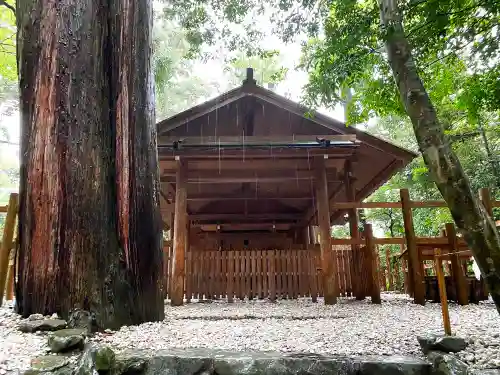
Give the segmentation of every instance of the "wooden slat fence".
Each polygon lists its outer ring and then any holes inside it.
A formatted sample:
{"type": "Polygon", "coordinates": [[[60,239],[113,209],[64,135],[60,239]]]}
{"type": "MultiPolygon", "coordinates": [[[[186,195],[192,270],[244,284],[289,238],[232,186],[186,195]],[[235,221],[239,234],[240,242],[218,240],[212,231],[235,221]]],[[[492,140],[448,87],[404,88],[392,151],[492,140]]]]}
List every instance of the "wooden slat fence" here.
{"type": "MultiPolygon", "coordinates": [[[[186,254],[185,297],[187,301],[194,299],[215,299],[226,298],[230,301],[236,299],[295,299],[301,297],[323,296],[323,288],[321,280],[320,254],[317,249],[258,250],[254,249],[234,250],[200,250],[191,248],[186,254]]],[[[352,252],[344,246],[338,246],[332,250],[333,259],[337,267],[337,274],[339,289],[339,296],[350,296],[352,292],[351,272],[352,252]]],[[[167,299],[170,284],[172,257],[172,248],[168,245],[164,250],[164,289],[167,299]]]]}

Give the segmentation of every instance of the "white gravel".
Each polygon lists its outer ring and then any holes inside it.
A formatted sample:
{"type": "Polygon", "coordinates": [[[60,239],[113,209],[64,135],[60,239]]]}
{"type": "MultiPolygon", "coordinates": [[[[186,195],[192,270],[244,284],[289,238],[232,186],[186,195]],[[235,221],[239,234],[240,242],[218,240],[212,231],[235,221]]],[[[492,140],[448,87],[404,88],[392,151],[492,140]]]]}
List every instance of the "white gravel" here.
{"type": "MultiPolygon", "coordinates": [[[[386,293],[382,295],[383,305],[373,305],[368,301],[355,301],[351,299],[340,299],[337,305],[325,306],[320,299],[317,304],[305,299],[272,303],[268,301],[238,301],[232,304],[224,302],[194,303],[174,308],[167,305],[165,310],[166,318],[163,322],[124,327],[116,332],[98,334],[91,340],[110,344],[118,350],[133,348],[156,349],[178,347],[202,347],[233,350],[266,350],[288,352],[309,352],[329,354],[360,355],[399,355],[422,356],[416,337],[420,334],[433,333],[442,333],[441,306],[430,302],[424,307],[413,304],[407,296],[386,293]]],[[[475,367],[486,368],[500,368],[500,318],[492,302],[486,302],[479,305],[459,306],[450,303],[450,314],[453,333],[465,338],[471,344],[459,356],[475,367]]],[[[28,368],[31,357],[46,353],[46,335],[24,334],[17,331],[18,317],[9,307],[1,307],[0,312],[0,375],[8,370],[28,368]]]]}

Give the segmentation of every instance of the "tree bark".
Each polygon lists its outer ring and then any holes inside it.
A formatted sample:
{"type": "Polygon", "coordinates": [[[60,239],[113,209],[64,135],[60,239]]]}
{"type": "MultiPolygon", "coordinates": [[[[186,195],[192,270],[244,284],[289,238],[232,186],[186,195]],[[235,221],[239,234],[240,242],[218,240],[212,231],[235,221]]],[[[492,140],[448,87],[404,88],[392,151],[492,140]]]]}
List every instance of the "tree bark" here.
{"type": "Polygon", "coordinates": [[[457,157],[451,148],[448,140],[445,135],[434,108],[419,76],[411,52],[411,48],[404,34],[401,14],[396,0],[379,0],[381,24],[385,39],[386,48],[390,65],[403,103],[407,113],[411,120],[420,150],[431,175],[448,206],[456,224],[472,251],[475,259],[487,284],[498,311],[500,314],[500,236],[486,210],[472,191],[468,180],[457,157]]]}
{"type": "Polygon", "coordinates": [[[158,171],[153,83],[150,58],[151,48],[152,8],[149,0],[82,0],[64,1],[42,0],[17,0],[18,66],[20,80],[21,146],[21,179],[19,225],[19,280],[16,286],[17,310],[25,317],[33,313],[49,314],[56,312],[66,318],[74,307],[86,309],[95,314],[97,326],[101,329],[164,319],[164,309],[161,288],[162,256],[158,188],[158,171]]]}

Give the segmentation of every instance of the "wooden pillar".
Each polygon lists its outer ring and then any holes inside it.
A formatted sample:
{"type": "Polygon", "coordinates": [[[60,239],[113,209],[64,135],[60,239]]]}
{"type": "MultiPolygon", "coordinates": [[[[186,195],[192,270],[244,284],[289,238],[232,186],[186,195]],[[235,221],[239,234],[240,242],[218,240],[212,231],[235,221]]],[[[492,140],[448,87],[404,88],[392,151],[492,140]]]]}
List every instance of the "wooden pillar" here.
{"type": "Polygon", "coordinates": [[[425,289],[423,276],[421,270],[421,264],[416,242],[416,238],[414,230],[410,198],[408,189],[401,189],[400,193],[405,233],[408,255],[408,261],[409,275],[411,275],[410,281],[412,284],[412,289],[414,297],[414,302],[418,304],[425,305],[425,289]]]}
{"type": "Polygon", "coordinates": [[[318,158],[315,162],[315,183],[318,224],[320,233],[320,246],[321,262],[323,286],[324,298],[325,304],[329,305],[337,303],[337,282],[335,266],[332,258],[330,217],[329,202],[325,164],[323,158],[318,158]]]}
{"type": "Polygon", "coordinates": [[[411,297],[413,297],[413,293],[412,286],[409,269],[407,258],[408,257],[403,257],[402,260],[404,276],[404,292],[410,296],[411,297]]]}
{"type": "Polygon", "coordinates": [[[467,283],[461,264],[458,252],[458,248],[455,227],[452,223],[446,223],[446,232],[448,240],[450,251],[451,267],[452,269],[453,281],[456,288],[457,302],[461,305],[468,305],[468,296],[467,283]]]}
{"type": "Polygon", "coordinates": [[[369,287],[372,303],[380,304],[381,302],[378,271],[376,263],[378,256],[374,242],[373,233],[371,224],[366,224],[364,230],[366,245],[366,254],[368,269],[369,277],[369,287]]]}
{"type": "Polygon", "coordinates": [[[171,288],[172,272],[173,252],[174,224],[175,220],[174,219],[174,211],[169,216],[170,224],[169,245],[163,247],[164,261],[164,288],[165,286],[164,294],[166,299],[171,297],[171,288]]]}
{"type": "Polygon", "coordinates": [[[14,248],[10,251],[8,270],[7,274],[6,289],[6,300],[11,302],[14,298],[15,273],[15,261],[16,251],[18,251],[17,241],[14,241],[14,248]]]}
{"type": "Polygon", "coordinates": [[[393,277],[391,264],[390,257],[390,249],[388,248],[387,247],[385,253],[386,261],[386,265],[388,286],[390,291],[394,290],[393,281],[393,277]]]}
{"type": "Polygon", "coordinates": [[[15,193],[10,194],[6,217],[4,225],[2,240],[0,247],[0,306],[3,304],[4,294],[7,281],[10,251],[12,251],[14,234],[15,223],[18,209],[18,194],[15,193]]]}
{"type": "MultiPolygon", "coordinates": [[[[362,282],[363,275],[361,263],[360,249],[359,244],[351,244],[352,257],[353,261],[351,267],[353,293],[357,300],[361,300],[365,298],[365,289],[362,282]]],[[[352,162],[348,160],[345,162],[344,173],[344,183],[347,202],[355,202],[355,189],[352,176],[352,162]]],[[[358,240],[359,238],[358,217],[358,213],[357,209],[353,208],[348,210],[348,219],[351,239],[358,240]]]]}
{"type": "Polygon", "coordinates": [[[185,262],[185,258],[187,233],[187,185],[186,181],[187,169],[186,161],[180,160],[177,167],[176,182],[175,208],[174,225],[173,250],[171,289],[171,306],[179,306],[183,304],[184,296],[185,262]]]}
{"type": "Polygon", "coordinates": [[[400,265],[399,260],[397,256],[395,256],[393,257],[394,267],[394,276],[395,274],[394,283],[394,289],[396,290],[400,290],[401,284],[400,265]]]}
{"type": "Polygon", "coordinates": [[[186,294],[186,302],[189,303],[191,302],[192,293],[193,289],[192,280],[192,254],[190,250],[191,238],[191,227],[189,218],[186,222],[186,239],[185,252],[186,250],[185,256],[186,260],[185,265],[185,275],[184,279],[185,287],[184,289],[186,294]]]}

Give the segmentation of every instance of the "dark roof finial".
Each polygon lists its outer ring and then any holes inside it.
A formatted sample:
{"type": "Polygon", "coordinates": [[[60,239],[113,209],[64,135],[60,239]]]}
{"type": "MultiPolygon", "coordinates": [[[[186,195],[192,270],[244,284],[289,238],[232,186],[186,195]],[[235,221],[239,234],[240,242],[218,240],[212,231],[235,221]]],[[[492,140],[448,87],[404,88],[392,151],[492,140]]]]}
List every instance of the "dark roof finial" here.
{"type": "Polygon", "coordinates": [[[244,81],[243,80],[243,84],[256,84],[256,81],[253,76],[253,68],[248,67],[246,71],[246,77],[244,81]]]}

